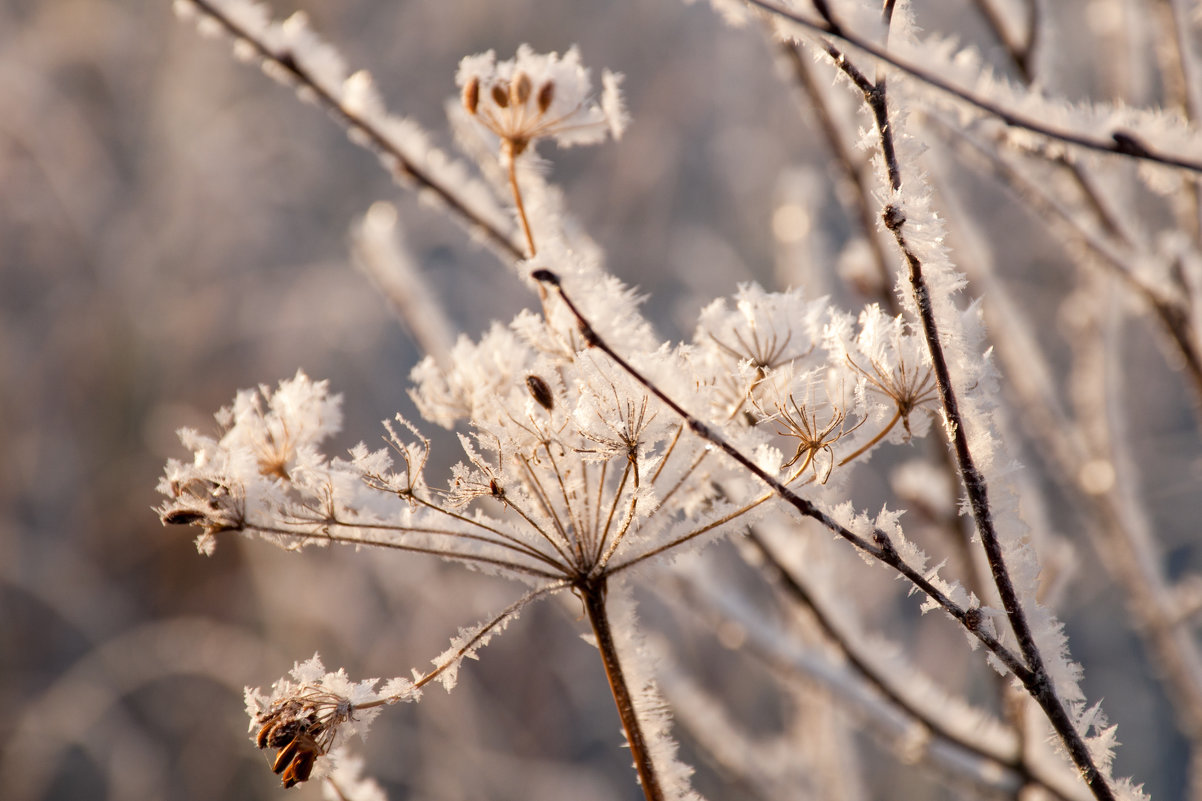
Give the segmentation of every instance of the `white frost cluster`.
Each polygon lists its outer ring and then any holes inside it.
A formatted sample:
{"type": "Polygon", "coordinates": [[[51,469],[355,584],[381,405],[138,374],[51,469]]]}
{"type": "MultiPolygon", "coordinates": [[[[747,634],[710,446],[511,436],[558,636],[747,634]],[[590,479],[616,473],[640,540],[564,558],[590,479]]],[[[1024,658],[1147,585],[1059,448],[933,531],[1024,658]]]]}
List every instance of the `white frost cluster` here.
{"type": "MultiPolygon", "coordinates": [[[[898,280],[908,317],[889,315],[876,304],[851,312],[797,289],[774,293],[750,284],[702,309],[692,343],[676,346],[657,337],[630,289],[605,272],[590,242],[566,234],[555,191],[527,172],[533,231],[523,209],[516,162],[542,138],[566,147],[620,137],[627,123],[616,74],[604,72],[599,99],[577,52],[539,54],[523,44],[512,60],[498,61],[493,51],[463,58],[456,76],[463,108],[491,137],[510,181],[532,255],[519,269],[553,269],[578,308],[540,286],[541,312],[525,311],[508,325],[495,323],[476,342],[464,337],[440,361],[429,357],[414,368],[412,398],[425,421],[457,431],[464,456],[443,487],[430,484],[425,474],[430,445],[410,422],[386,423],[392,449],[373,451],[359,444],[343,459],[322,450],[341,425],[340,398],[301,372],[277,386],[243,391],[217,416],[219,435],[180,431],[191,461],[169,460],[160,486],[162,522],[200,527],[199,549],[208,554],[225,531],[254,535],[286,548],[337,543],[437,556],[525,582],[529,592],[492,620],[460,631],[428,673],[390,680],[351,682],[343,670],[327,672],[316,654],[273,685],[271,692],[245,691],[255,743],[277,750],[274,767],[286,786],[328,774],[336,797],[376,801],[383,795],[350,760],[330,773],[327,755],[368,726],[382,704],[415,699],[432,679],[452,689],[460,667],[536,598],[569,589],[620,587],[611,605],[653,754],[674,797],[692,798],[687,768],[677,763],[666,714],[646,662],[628,587],[644,567],[698,548],[775,512],[770,494],[651,390],[588,341],[598,334],[655,386],[792,491],[830,502],[847,473],[883,445],[903,446],[930,433],[941,408],[931,356],[904,273],[898,280]]],[[[337,54],[311,33],[302,14],[274,24],[259,5],[241,0],[215,0],[205,23],[235,37],[237,51],[325,106],[348,114],[350,132],[403,174],[417,163],[431,171],[425,187],[460,186],[481,223],[496,220],[498,204],[428,143],[416,125],[388,115],[369,75],[348,72],[337,54]]],[[[943,227],[926,186],[916,179],[883,195],[904,220],[907,253],[922,261],[978,466],[992,478],[1009,467],[993,424],[993,368],[983,347],[979,308],[956,301],[965,279],[947,259],[943,227]]],[[[1098,707],[1087,708],[1058,621],[1035,603],[1036,562],[1004,481],[994,495],[1001,540],[1056,687],[1103,771],[1109,772],[1114,734],[1098,707]]],[[[1003,617],[951,580],[902,531],[899,511],[884,508],[872,517],[845,502],[831,505],[826,525],[896,557],[932,588],[923,611],[949,605],[978,611],[981,622],[971,628],[1009,644],[1003,617]]],[[[950,504],[917,486],[928,477],[911,468],[899,479],[909,495],[941,513],[950,504]]],[[[1029,113],[1058,111],[1067,127],[1087,116],[1033,100],[1029,113]]],[[[983,94],[1006,94],[976,63],[969,65],[983,94]]],[[[918,146],[901,133],[894,135],[904,162],[918,161],[918,146]]],[[[964,67],[948,46],[928,57],[964,67]]],[[[890,126],[904,133],[906,115],[895,111],[890,126]]],[[[1163,136],[1181,133],[1165,122],[1163,136]]]]}
{"type": "Polygon", "coordinates": [[[275,682],[269,695],[248,687],[245,692],[246,705],[253,739],[260,749],[277,749],[273,770],[281,775],[285,787],[291,787],[312,777],[324,775],[329,769],[327,756],[344,744],[352,734],[365,735],[381,704],[401,700],[402,694],[384,697],[375,690],[378,678],[352,683],[343,670],[328,673],[316,653],[311,659],[295,664],[289,677],[275,682]]]}
{"type": "MultiPolygon", "coordinates": [[[[186,428],[179,432],[182,442],[194,453],[191,462],[170,460],[158,488],[168,499],[157,509],[165,523],[197,525],[203,529],[197,543],[202,553],[212,554],[216,534],[225,531],[244,531],[249,520],[268,521],[282,516],[297,506],[355,494],[361,473],[378,464],[378,459],[359,448],[351,462],[328,458],[319,451],[323,442],[341,427],[340,397],[329,395],[327,382],[313,382],[300,370],[292,379],[282,381],[274,392],[267,386],[239,392],[231,406],[221,409],[216,416],[222,434],[214,438],[186,428]]],[[[276,525],[270,533],[283,535],[288,527],[276,525]]]]}
{"type": "Polygon", "coordinates": [[[608,71],[603,74],[603,89],[599,101],[593,98],[589,70],[581,65],[578,51],[574,46],[561,57],[556,53],[540,54],[523,44],[512,59],[498,62],[493,51],[466,57],[461,61],[456,78],[466,110],[499,140],[504,159],[515,159],[538,139],[552,138],[561,146],[593,144],[604,140],[607,134],[619,139],[628,121],[619,90],[621,77],[608,71]]]}

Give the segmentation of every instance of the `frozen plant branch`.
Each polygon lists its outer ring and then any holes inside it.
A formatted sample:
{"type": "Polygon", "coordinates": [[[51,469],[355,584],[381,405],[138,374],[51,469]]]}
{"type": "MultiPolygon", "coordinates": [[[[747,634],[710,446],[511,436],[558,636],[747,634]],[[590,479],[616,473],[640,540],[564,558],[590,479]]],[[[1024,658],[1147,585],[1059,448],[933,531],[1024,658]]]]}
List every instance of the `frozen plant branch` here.
{"type": "Polygon", "coordinates": [[[1012,111],[944,79],[932,72],[893,54],[863,37],[829,21],[817,21],[804,17],[766,0],[745,0],[751,5],[814,33],[835,37],[955,99],[998,119],[1006,125],[1086,150],[1118,155],[1180,169],[1196,174],[1202,173],[1202,160],[1155,150],[1129,131],[1114,130],[1105,138],[1047,125],[1027,116],[1012,111]]]}
{"type": "Polygon", "coordinates": [[[829,642],[833,643],[849,664],[862,679],[885,699],[937,737],[980,758],[998,763],[1017,775],[1022,785],[1040,786],[1053,797],[1067,801],[1069,797],[1038,769],[1028,763],[1018,747],[1010,753],[991,747],[978,738],[971,738],[945,724],[940,718],[912,702],[896,688],[894,682],[885,671],[879,670],[867,659],[861,655],[853,640],[845,636],[818,600],[802,581],[780,561],[759,532],[752,528],[748,531],[747,537],[763,560],[763,567],[771,571],[773,577],[784,589],[786,594],[798,605],[805,608],[829,642]]]}
{"type": "MultiPolygon", "coordinates": [[[[1097,799],[1114,797],[1109,779],[1111,732],[1081,705],[1074,667],[1059,644],[1057,623],[1035,600],[1034,561],[1024,561],[1017,512],[997,480],[992,507],[984,476],[1000,464],[988,449],[992,417],[980,400],[992,387],[989,356],[976,347],[975,310],[953,305],[960,277],[942,256],[939,220],[902,179],[914,146],[894,129],[905,106],[889,111],[884,74],[906,91],[904,42],[875,54],[820,0],[809,30],[856,88],[875,121],[885,180],[883,232],[876,227],[865,160],[838,146],[849,137],[832,125],[826,130],[859,192],[861,222],[869,237],[893,236],[904,263],[899,292],[887,301],[912,308],[911,322],[870,305],[856,318],[823,300],[741,286],[734,313],[718,300],[702,313],[693,345],[673,346],[655,335],[632,291],[604,272],[596,248],[562,219],[559,194],[533,169],[535,142],[548,136],[568,145],[617,133],[606,101],[594,104],[574,51],[539,56],[524,48],[502,63],[490,52],[461,61],[456,122],[506,210],[476,216],[491,223],[490,244],[536,281],[543,315],[529,311],[473,341],[465,337],[415,368],[413,398],[424,418],[458,432],[465,456],[444,488],[432,489],[422,476],[430,442],[402,420],[420,444],[390,433],[393,453],[356,446],[349,460],[324,456],[318,441],[335,429],[336,402],[316,390],[301,417],[290,417],[285,386],[269,401],[241,396],[218,439],[184,433],[194,463],[168,462],[162,522],[199,526],[203,548],[224,532],[250,533],[288,549],[331,542],[370,545],[432,555],[521,581],[537,595],[570,589],[584,604],[647,801],[688,796],[686,769],[672,766],[671,741],[629,635],[638,628],[615,589],[659,563],[783,511],[791,529],[808,516],[923,594],[922,610],[941,608],[987,653],[987,662],[1038,700],[1097,799]],[[873,521],[836,499],[846,464],[868,458],[881,442],[903,443],[928,432],[940,406],[1009,623],[928,564],[887,507],[873,521]],[[876,78],[850,61],[863,49],[875,57],[876,78]]],[[[301,20],[269,25],[261,7],[239,0],[180,0],[206,18],[201,27],[234,36],[237,50],[322,107],[396,174],[427,194],[471,197],[442,167],[426,175],[427,157],[391,141],[397,131],[363,73],[345,80],[301,20]]],[[[338,702],[310,720],[305,714],[261,730],[282,749],[275,762],[287,779],[303,780],[352,709],[338,702]]],[[[1011,97],[955,72],[944,84],[990,100],[1010,123],[1011,97]]],[[[1015,780],[1038,785],[1021,731],[1014,753],[1000,754],[1015,780]]],[[[440,681],[480,643],[466,631],[436,665],[440,681]]],[[[1128,135],[1107,150],[1156,161],[1149,149],[1128,135]]],[[[907,4],[884,3],[885,29],[907,25],[907,4]]],[[[957,718],[927,711],[936,734],[955,733],[957,718]]],[[[906,699],[898,676],[877,677],[883,695],[906,699]]],[[[442,197],[452,215],[474,219],[442,197]]],[[[878,247],[878,267],[894,258],[878,247]]],[[[958,522],[949,500],[944,518],[958,522]]],[[[969,735],[968,751],[984,755],[969,735]]],[[[727,587],[710,588],[721,601],[727,587]]]]}
{"type": "MultiPolygon", "coordinates": [[[[410,122],[388,117],[383,111],[365,72],[354,73],[341,87],[328,86],[310,67],[303,52],[299,52],[287,42],[289,25],[295,29],[291,38],[309,43],[312,36],[304,27],[303,16],[292,16],[276,29],[267,26],[261,18],[261,8],[247,3],[232,3],[227,0],[175,0],[177,12],[184,16],[201,15],[202,31],[209,23],[234,40],[237,54],[260,60],[269,76],[298,90],[303,97],[314,102],[346,129],[352,140],[376,154],[395,177],[418,188],[424,195],[435,198],[472,232],[477,232],[499,253],[512,261],[524,258],[523,250],[488,212],[478,207],[460,189],[467,184],[465,176],[456,175],[453,182],[437,174],[451,166],[442,154],[425,145],[423,133],[410,122]],[[425,153],[415,154],[397,137],[398,132],[418,145],[425,153]],[[273,44],[272,39],[282,40],[280,45],[273,44]]],[[[330,71],[330,53],[322,53],[326,61],[321,66],[330,71]]]]}
{"type": "Polygon", "coordinates": [[[983,644],[1025,685],[1033,680],[1033,675],[1021,659],[998,641],[983,624],[981,612],[975,607],[965,608],[956,603],[922,574],[904,561],[893,545],[888,533],[878,527],[874,528],[871,541],[860,536],[809,501],[803,498],[733,445],[711,427],[686,410],[615,351],[597,332],[562,286],[559,277],[549,270],[541,269],[532,273],[532,278],[553,288],[574,316],[588,346],[598,349],[681,418],[692,433],[713,445],[770,488],[772,492],[804,516],[812,518],[866,554],[897,571],[959,622],[969,633],[983,644]]]}
{"type": "Polygon", "coordinates": [[[665,797],[659,779],[625,674],[620,663],[605,601],[607,589],[605,578],[580,583],[575,588],[583,600],[586,612],[593,630],[612,694],[619,713],[634,760],[635,766],[646,801],[664,801],[665,797]]]}
{"type": "MultiPolygon", "coordinates": [[[[885,227],[892,233],[904,257],[908,272],[908,278],[923,331],[956,458],[979,536],[1004,608],[1029,672],[1022,684],[1040,705],[1097,799],[1105,801],[1116,798],[1107,778],[1100,770],[1058,693],[1046,665],[1007,565],[1000,538],[995,527],[986,479],[978,468],[968,443],[968,437],[935,316],[930,287],[924,275],[922,261],[907,240],[905,211],[891,200],[881,212],[885,227]]],[[[884,81],[871,82],[835,48],[828,43],[824,46],[836,64],[862,93],[875,121],[889,186],[897,198],[902,182],[895,144],[895,130],[890,121],[884,81]]]]}

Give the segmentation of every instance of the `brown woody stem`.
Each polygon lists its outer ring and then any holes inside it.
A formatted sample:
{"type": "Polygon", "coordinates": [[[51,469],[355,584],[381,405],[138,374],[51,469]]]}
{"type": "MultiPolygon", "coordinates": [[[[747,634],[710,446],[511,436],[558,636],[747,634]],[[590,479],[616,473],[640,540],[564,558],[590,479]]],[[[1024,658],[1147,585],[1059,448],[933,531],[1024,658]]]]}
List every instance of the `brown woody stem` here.
{"type": "Polygon", "coordinates": [[[537,254],[532,232],[525,209],[516,173],[516,157],[511,152],[503,155],[508,162],[508,178],[514,198],[517,214],[526,239],[530,258],[537,254]]]}
{"type": "Polygon", "coordinates": [[[640,783],[647,801],[663,801],[664,797],[618,656],[605,605],[606,584],[603,577],[598,580],[590,581],[577,588],[582,599],[596,639],[612,694],[633,756],[640,783]]]}

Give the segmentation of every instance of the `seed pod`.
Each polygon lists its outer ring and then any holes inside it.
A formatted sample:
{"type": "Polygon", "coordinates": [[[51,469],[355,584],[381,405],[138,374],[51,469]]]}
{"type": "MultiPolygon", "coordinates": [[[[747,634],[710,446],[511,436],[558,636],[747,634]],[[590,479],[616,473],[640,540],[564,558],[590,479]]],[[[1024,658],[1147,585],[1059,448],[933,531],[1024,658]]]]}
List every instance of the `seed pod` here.
{"type": "Polygon", "coordinates": [[[527,102],[532,90],[532,84],[528,75],[523,72],[517,75],[510,89],[511,99],[515,105],[523,105],[527,102]]]}
{"type": "Polygon", "coordinates": [[[554,82],[548,81],[540,87],[537,97],[537,103],[540,114],[545,114],[552,104],[554,97],[554,82]]]}
{"type": "Polygon", "coordinates": [[[313,750],[306,750],[298,753],[282,776],[283,785],[285,789],[290,788],[294,785],[308,780],[310,776],[317,757],[317,752],[313,750]]]}
{"type": "Polygon", "coordinates": [[[162,523],[170,525],[194,525],[200,523],[206,519],[203,514],[190,510],[176,509],[166,512],[161,518],[162,523]]]}
{"type": "Polygon", "coordinates": [[[465,107],[470,114],[476,115],[479,102],[480,83],[478,77],[474,77],[463,87],[462,99],[465,107]]]}
{"type": "Polygon", "coordinates": [[[491,92],[492,97],[497,106],[501,108],[507,108],[509,105],[509,87],[504,81],[493,85],[491,92]]]}
{"type": "Polygon", "coordinates": [[[297,755],[300,749],[300,738],[295,738],[279,751],[273,763],[272,771],[277,774],[282,773],[297,755]]]}
{"type": "Polygon", "coordinates": [[[256,738],[256,744],[259,749],[263,749],[267,748],[270,741],[271,734],[276,727],[276,722],[273,720],[269,720],[260,729],[256,738]]]}
{"type": "Polygon", "coordinates": [[[528,389],[536,402],[546,410],[551,411],[554,405],[554,396],[548,384],[540,377],[531,373],[526,378],[526,382],[528,389]]]}

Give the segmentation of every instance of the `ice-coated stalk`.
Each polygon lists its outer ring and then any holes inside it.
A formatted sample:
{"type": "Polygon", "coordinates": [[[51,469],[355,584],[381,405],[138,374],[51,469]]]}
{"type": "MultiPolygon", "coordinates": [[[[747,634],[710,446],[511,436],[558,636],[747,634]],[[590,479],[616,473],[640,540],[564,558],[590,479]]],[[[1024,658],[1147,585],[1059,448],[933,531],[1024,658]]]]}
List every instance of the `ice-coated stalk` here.
{"type": "Polygon", "coordinates": [[[603,577],[578,587],[585,609],[593,630],[609,684],[634,760],[640,783],[647,801],[663,801],[664,797],[619,659],[609,621],[605,601],[606,585],[603,577]]]}

